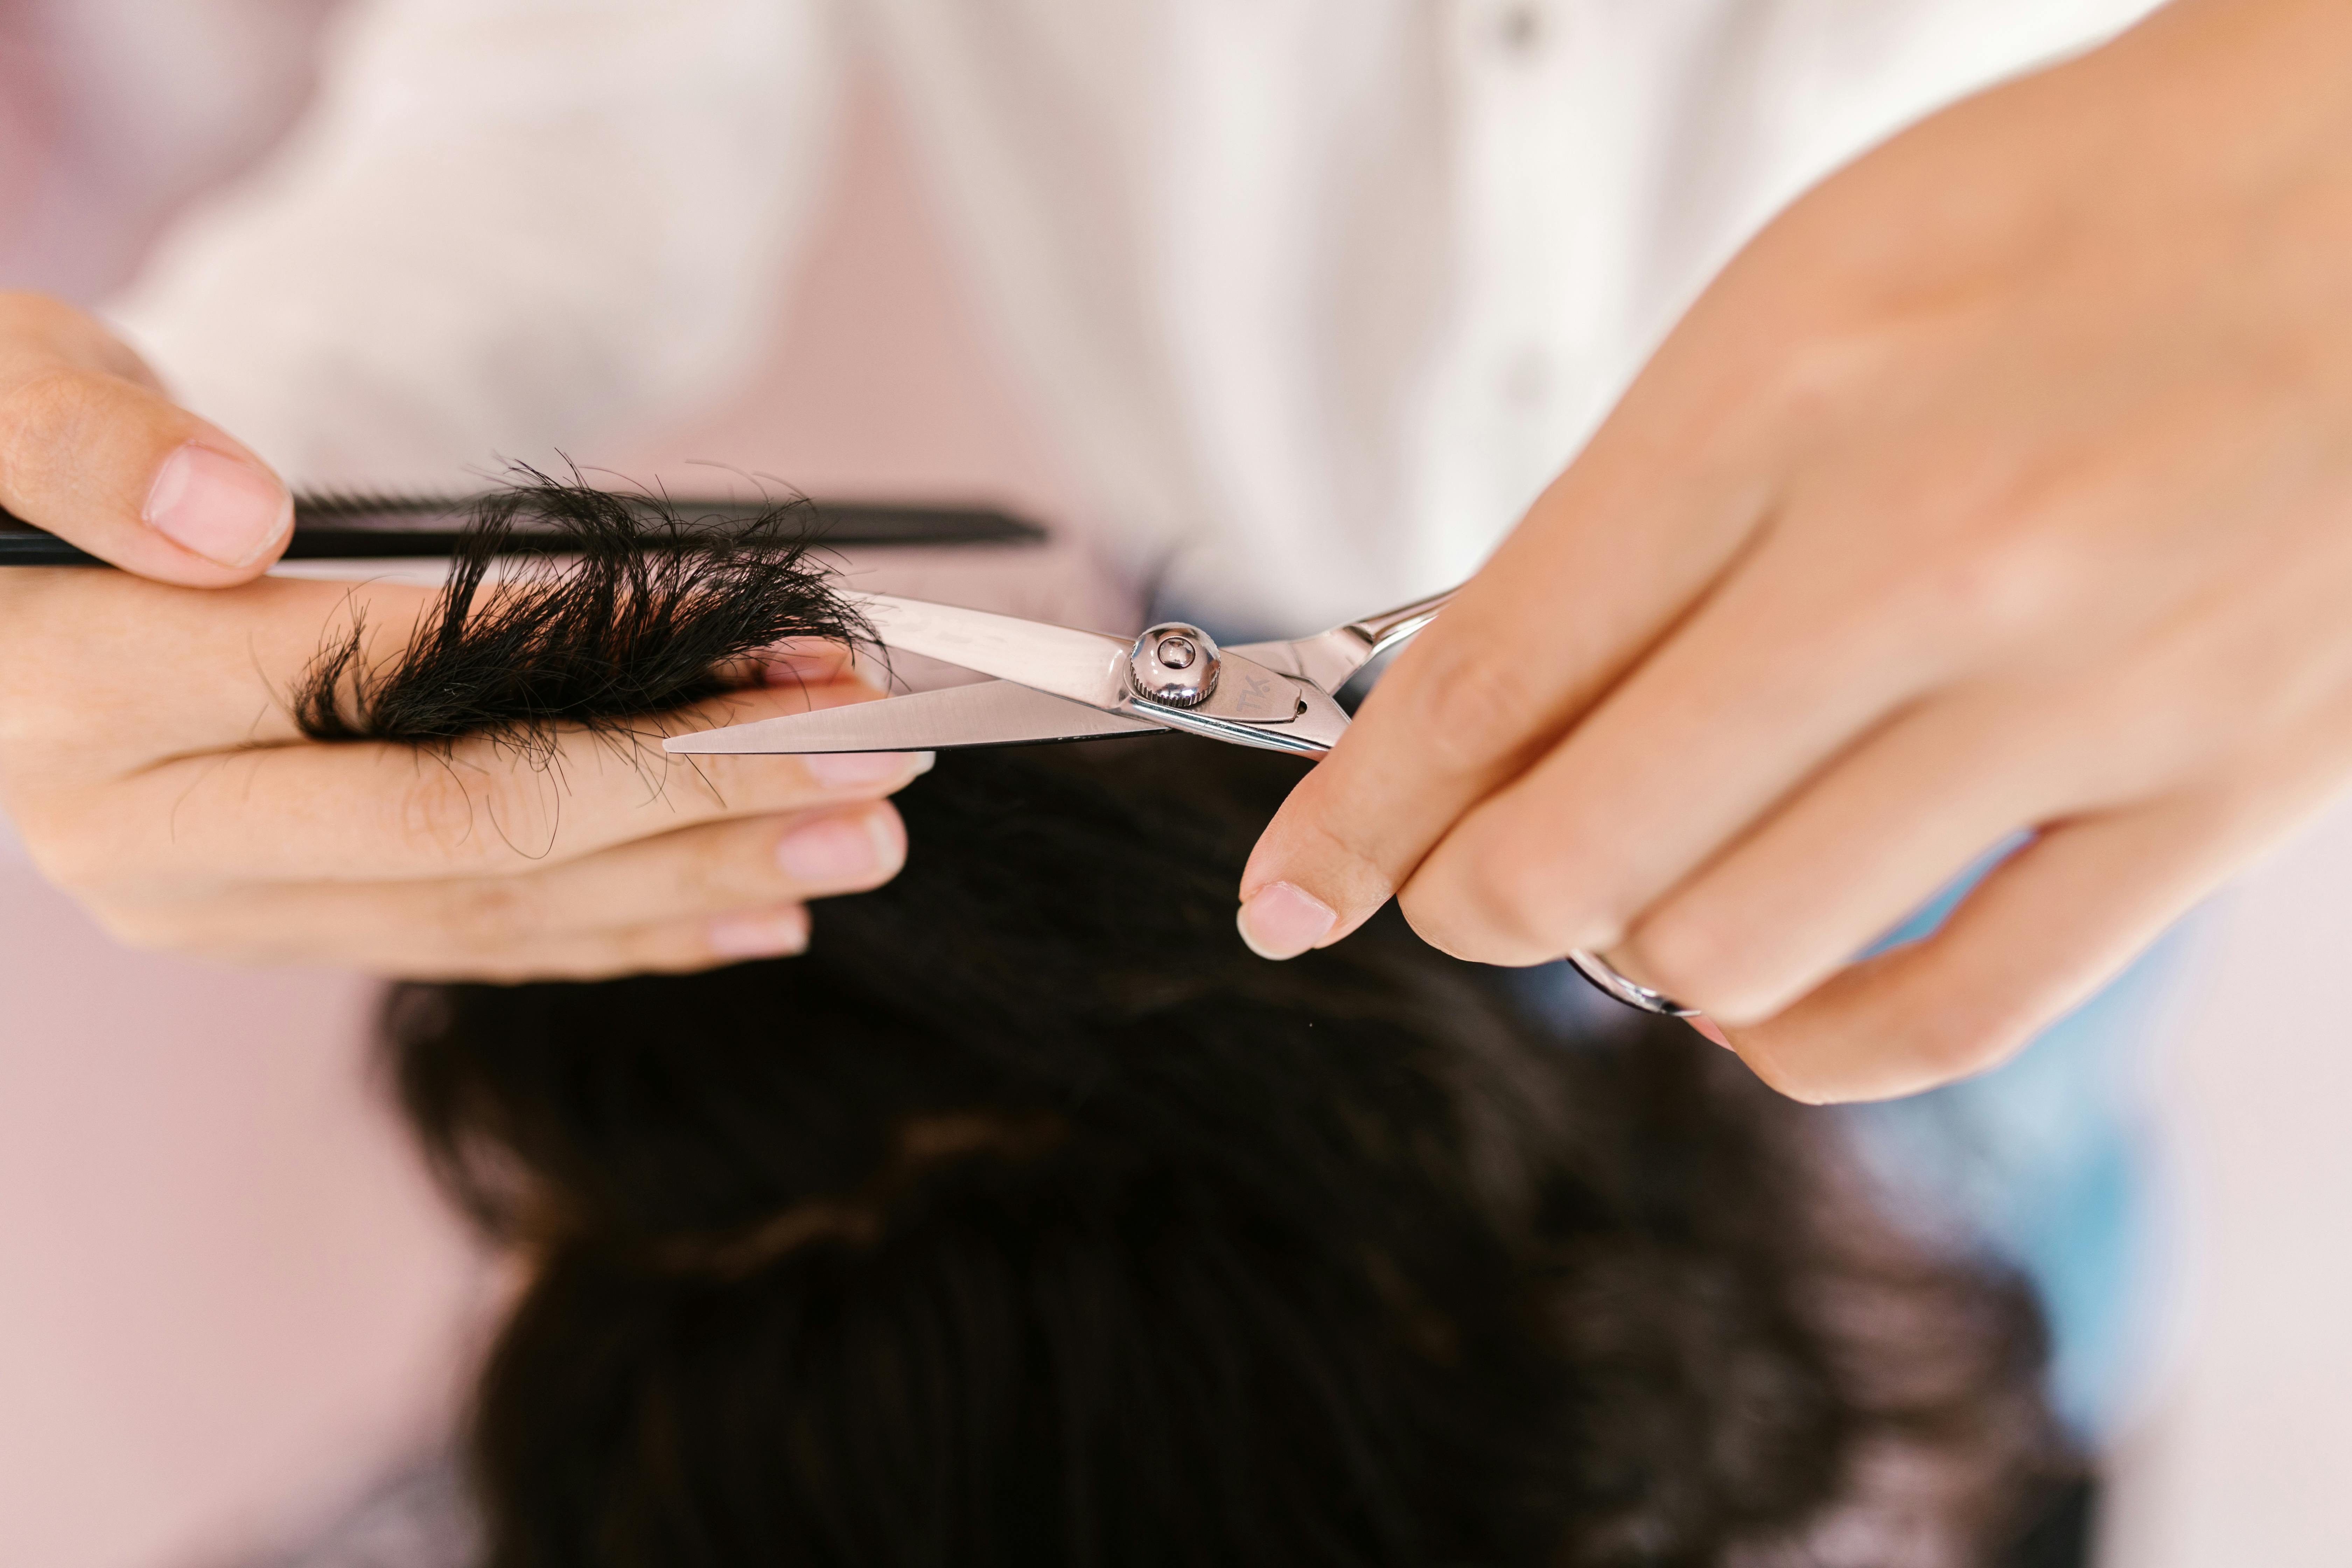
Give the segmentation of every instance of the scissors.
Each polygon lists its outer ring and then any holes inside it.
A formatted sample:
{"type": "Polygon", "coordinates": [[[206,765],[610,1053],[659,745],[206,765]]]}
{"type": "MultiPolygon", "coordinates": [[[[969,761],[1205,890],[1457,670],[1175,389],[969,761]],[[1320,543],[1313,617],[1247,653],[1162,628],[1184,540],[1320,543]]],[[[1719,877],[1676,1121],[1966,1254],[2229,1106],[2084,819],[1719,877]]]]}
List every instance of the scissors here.
{"type": "MultiPolygon", "coordinates": [[[[908,598],[851,592],[844,594],[886,647],[933,658],[994,678],[985,681],[673,736],[664,749],[683,754],[792,754],[931,750],[1099,739],[1172,730],[1247,746],[1318,757],[1329,752],[1350,721],[1334,694],[1366,664],[1429,626],[1452,596],[1451,591],[1291,641],[1260,642],[1222,648],[1202,627],[1176,621],[1159,624],[1130,638],[908,598]]],[[[1622,975],[1594,953],[1576,950],[1566,957],[1597,988],[1626,1005],[1672,1016],[1693,1011],[1622,975]]]]}

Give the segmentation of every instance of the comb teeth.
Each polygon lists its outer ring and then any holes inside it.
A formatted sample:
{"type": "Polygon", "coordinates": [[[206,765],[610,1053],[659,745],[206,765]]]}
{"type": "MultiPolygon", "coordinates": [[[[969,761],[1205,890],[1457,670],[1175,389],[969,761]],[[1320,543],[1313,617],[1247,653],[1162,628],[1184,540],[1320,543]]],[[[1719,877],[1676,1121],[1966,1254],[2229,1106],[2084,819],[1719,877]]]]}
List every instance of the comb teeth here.
{"type": "MultiPolygon", "coordinates": [[[[809,542],[832,548],[1016,545],[1043,542],[1047,532],[1034,523],[992,507],[917,502],[812,500],[795,494],[747,500],[617,493],[627,505],[643,511],[664,510],[690,525],[678,545],[692,545],[695,526],[746,523],[788,510],[794,528],[809,542]]],[[[286,552],[287,560],[445,557],[469,522],[478,502],[506,492],[492,487],[467,493],[324,489],[303,489],[295,498],[296,526],[286,552]]],[[[0,566],[100,564],[95,557],[0,510],[0,566]]],[[[509,553],[534,553],[555,546],[536,541],[527,515],[505,548],[509,553]]]]}
{"type": "MultiPolygon", "coordinates": [[[[436,557],[446,556],[474,521],[482,503],[511,497],[514,492],[494,489],[461,494],[329,489],[299,491],[295,500],[297,524],[285,552],[288,560],[436,557]]],[[[772,542],[780,544],[820,535],[824,521],[814,507],[796,496],[783,502],[671,498],[610,491],[605,493],[645,521],[675,517],[686,528],[650,530],[643,542],[649,551],[690,550],[708,542],[714,531],[722,535],[783,511],[793,526],[772,542]]],[[[503,555],[567,552],[577,541],[560,522],[539,517],[527,506],[510,519],[499,546],[503,555]]]]}
{"type": "Polygon", "coordinates": [[[322,518],[361,513],[409,514],[458,511],[470,505],[478,496],[434,495],[408,492],[332,489],[298,491],[294,500],[298,510],[322,518]]]}

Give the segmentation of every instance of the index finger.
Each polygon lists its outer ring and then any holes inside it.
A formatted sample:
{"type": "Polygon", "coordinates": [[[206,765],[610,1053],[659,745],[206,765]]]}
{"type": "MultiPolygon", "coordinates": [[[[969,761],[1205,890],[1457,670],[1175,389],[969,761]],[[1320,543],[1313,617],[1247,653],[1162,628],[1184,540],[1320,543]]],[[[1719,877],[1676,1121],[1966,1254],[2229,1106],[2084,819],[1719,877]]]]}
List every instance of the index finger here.
{"type": "MultiPolygon", "coordinates": [[[[20,743],[11,773],[29,784],[41,763],[22,742],[44,740],[51,765],[69,769],[77,781],[114,776],[166,758],[245,746],[286,744],[303,739],[292,702],[316,660],[360,631],[359,667],[375,668],[413,640],[419,622],[437,605],[437,590],[411,584],[269,578],[230,589],[199,592],[118,574],[62,567],[0,570],[0,721],[20,743]]],[[[824,660],[823,649],[803,647],[809,657],[824,660]]]]}
{"type": "Polygon", "coordinates": [[[284,743],[300,738],[288,700],[320,651],[348,633],[356,614],[370,631],[372,652],[402,645],[433,598],[433,590],[413,585],[270,579],[205,593],[84,567],[0,570],[0,712],[18,742],[17,773],[37,763],[22,742],[44,740],[52,762],[84,779],[122,773],[162,758],[239,745],[284,743]]]}
{"type": "Polygon", "coordinates": [[[102,847],[103,864],[47,868],[63,882],[87,888],[133,878],[143,887],[279,880],[387,880],[510,874],[555,865],[612,846],[703,822],[793,811],[879,795],[908,783],[930,764],[928,753],[877,753],[828,757],[674,757],[659,750],[658,736],[877,698],[875,688],[856,679],[748,689],[614,729],[559,728],[542,754],[482,736],[438,751],[394,742],[352,742],[262,747],[181,758],[142,771],[81,800],[46,806],[49,819],[80,811],[103,815],[108,832],[50,836],[102,847]]]}
{"type": "Polygon", "coordinates": [[[1528,766],[1676,624],[1736,558],[1769,500],[1762,482],[1736,456],[1748,447],[1718,390],[1676,386],[1676,366],[1664,354],[1587,450],[1538,501],[1503,547],[1382,677],[1338,746],[1294,791],[1255,847],[1241,883],[1243,935],[1262,955],[1285,958],[1342,937],[1385,903],[1461,815],[1528,766]],[[1726,452],[1714,465],[1694,465],[1691,452],[1726,452]]]}

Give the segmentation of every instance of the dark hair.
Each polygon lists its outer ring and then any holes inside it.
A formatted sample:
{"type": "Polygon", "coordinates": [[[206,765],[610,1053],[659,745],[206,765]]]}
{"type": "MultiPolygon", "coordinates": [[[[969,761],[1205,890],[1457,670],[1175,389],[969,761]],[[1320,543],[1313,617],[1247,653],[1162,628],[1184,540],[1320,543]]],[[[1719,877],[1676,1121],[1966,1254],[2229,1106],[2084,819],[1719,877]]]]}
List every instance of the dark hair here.
{"type": "Polygon", "coordinates": [[[404,986],[388,1027],[405,1109],[451,1191],[532,1267],[481,1377],[471,1455],[495,1568],[746,1568],[750,1564],[1704,1564],[1772,1561],[1979,1562],[2047,1457],[2037,1318],[2014,1280],[1898,1239],[1840,1172],[1822,1114],[1778,1100],[1685,1026],[1627,1014],[1565,1028],[1530,978],[1453,963],[1385,917],[1338,947],[1282,966],[1252,958],[1233,931],[1233,889],[1250,838],[1297,768],[1260,754],[1172,737],[1078,748],[952,755],[899,797],[913,847],[908,869],[883,890],[824,905],[805,957],[590,984],[404,986]]]}
{"type": "Polygon", "coordinates": [[[815,509],[798,498],[748,518],[688,516],[658,495],[620,496],[516,464],[509,483],[478,500],[444,586],[402,650],[380,668],[367,665],[364,615],[356,610],[341,634],[331,637],[291,692],[289,705],[301,732],[315,740],[373,739],[434,745],[486,733],[529,751],[543,751],[558,725],[583,725],[623,736],[631,720],[724,691],[727,673],[742,659],[792,638],[850,645],[869,636],[864,619],[834,592],[809,541],[815,509]],[[562,554],[503,554],[516,534],[563,538],[572,548],[562,554]]]}

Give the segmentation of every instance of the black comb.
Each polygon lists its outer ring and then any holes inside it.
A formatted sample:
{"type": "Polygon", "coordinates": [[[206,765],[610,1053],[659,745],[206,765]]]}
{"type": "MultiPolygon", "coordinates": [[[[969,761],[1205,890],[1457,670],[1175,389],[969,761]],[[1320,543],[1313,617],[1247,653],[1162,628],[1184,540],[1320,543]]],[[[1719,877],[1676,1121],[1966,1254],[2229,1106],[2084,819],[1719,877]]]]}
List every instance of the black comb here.
{"type": "MultiPolygon", "coordinates": [[[[329,560],[443,557],[448,555],[481,495],[454,496],[310,492],[296,495],[294,528],[285,560],[329,560]]],[[[1031,543],[1045,541],[1046,531],[1034,523],[995,509],[888,502],[811,500],[793,504],[810,542],[835,548],[1031,543]]],[[[0,566],[103,565],[101,560],[0,509],[0,566]]],[[[650,515],[657,509],[690,521],[748,522],[774,511],[776,501],[645,497],[621,492],[621,500],[650,515]]],[[[535,542],[527,517],[520,519],[506,552],[562,552],[565,542],[553,532],[535,542]]],[[[647,541],[658,547],[662,535],[654,531],[647,541]]]]}

